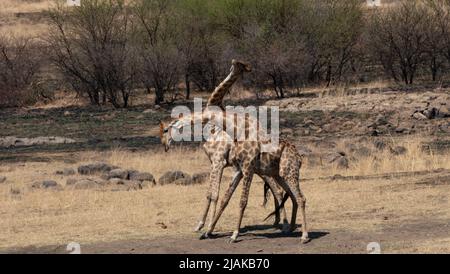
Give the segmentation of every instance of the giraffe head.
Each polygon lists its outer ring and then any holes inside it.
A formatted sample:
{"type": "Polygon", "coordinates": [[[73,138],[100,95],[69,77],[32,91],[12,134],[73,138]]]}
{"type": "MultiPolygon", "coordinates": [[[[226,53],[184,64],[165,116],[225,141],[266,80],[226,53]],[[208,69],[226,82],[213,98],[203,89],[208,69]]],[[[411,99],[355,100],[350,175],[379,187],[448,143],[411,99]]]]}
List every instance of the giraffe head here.
{"type": "Polygon", "coordinates": [[[171,135],[171,127],[172,123],[166,125],[164,122],[160,121],[160,126],[159,124],[160,129],[160,131],[159,129],[161,143],[163,144],[166,153],[168,151],[173,140],[172,136],[171,135]]]}
{"type": "Polygon", "coordinates": [[[232,65],[231,70],[237,73],[237,74],[241,74],[243,72],[250,72],[251,70],[251,65],[248,63],[234,59],[232,61],[232,65]]]}

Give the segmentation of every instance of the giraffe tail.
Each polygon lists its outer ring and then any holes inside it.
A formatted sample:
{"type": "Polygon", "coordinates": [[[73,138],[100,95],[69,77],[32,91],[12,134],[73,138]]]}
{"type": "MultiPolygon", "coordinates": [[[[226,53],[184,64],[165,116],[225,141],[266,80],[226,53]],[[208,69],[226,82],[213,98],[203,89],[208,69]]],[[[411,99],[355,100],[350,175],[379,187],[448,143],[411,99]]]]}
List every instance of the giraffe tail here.
{"type": "Polygon", "coordinates": [[[264,183],[264,187],[263,202],[262,206],[265,207],[266,207],[267,201],[268,203],[269,193],[270,188],[269,185],[266,183],[264,183]]]}
{"type": "Polygon", "coordinates": [[[273,216],[283,208],[285,203],[289,197],[289,194],[287,193],[285,193],[283,197],[282,201],[274,211],[267,216],[264,220],[265,221],[269,219],[269,218],[273,216]]]}

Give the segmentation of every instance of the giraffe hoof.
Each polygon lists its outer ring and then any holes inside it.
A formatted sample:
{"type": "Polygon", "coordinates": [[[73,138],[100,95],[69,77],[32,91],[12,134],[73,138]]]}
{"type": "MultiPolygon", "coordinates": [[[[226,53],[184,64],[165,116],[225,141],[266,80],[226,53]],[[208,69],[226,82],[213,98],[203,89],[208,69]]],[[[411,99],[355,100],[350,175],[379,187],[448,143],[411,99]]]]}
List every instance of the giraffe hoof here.
{"type": "Polygon", "coordinates": [[[201,240],[205,239],[209,239],[211,236],[211,234],[206,232],[204,233],[202,233],[199,239],[201,240]]]}
{"type": "Polygon", "coordinates": [[[290,225],[288,224],[283,224],[282,231],[283,234],[287,234],[292,232],[291,229],[290,225]]]}
{"type": "Polygon", "coordinates": [[[232,244],[238,242],[237,239],[233,238],[230,238],[228,241],[229,244],[232,244]]]}
{"type": "Polygon", "coordinates": [[[310,238],[301,238],[301,243],[304,244],[308,244],[306,243],[310,242],[310,238]]]}

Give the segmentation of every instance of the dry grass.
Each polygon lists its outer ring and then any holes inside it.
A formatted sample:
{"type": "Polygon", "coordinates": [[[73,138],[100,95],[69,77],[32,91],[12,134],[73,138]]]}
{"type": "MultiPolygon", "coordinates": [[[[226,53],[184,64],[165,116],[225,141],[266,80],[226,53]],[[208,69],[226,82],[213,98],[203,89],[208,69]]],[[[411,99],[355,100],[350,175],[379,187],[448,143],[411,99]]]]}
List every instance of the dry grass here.
{"type": "MultiPolygon", "coordinates": [[[[411,137],[399,139],[393,138],[390,140],[386,140],[387,145],[393,147],[401,146],[407,149],[404,155],[393,155],[388,147],[382,151],[378,151],[372,143],[362,144],[373,152],[365,156],[357,156],[349,152],[348,145],[355,141],[351,139],[338,141],[336,150],[345,152],[351,159],[349,169],[339,169],[335,164],[325,169],[321,166],[308,166],[308,161],[304,162],[306,166],[303,172],[304,176],[309,177],[331,176],[338,174],[345,176],[371,175],[387,173],[404,172],[421,171],[442,169],[450,169],[450,155],[446,154],[437,154],[432,151],[424,151],[422,145],[426,138],[418,137],[411,137]]],[[[320,150],[320,148],[313,148],[314,151],[320,150]]],[[[327,151],[321,151],[323,154],[327,151]]]]}
{"type": "Polygon", "coordinates": [[[39,37],[48,32],[48,25],[43,21],[35,22],[31,21],[26,17],[17,18],[15,14],[22,13],[26,14],[31,13],[41,12],[46,10],[53,6],[54,0],[2,0],[0,3],[0,35],[19,37],[39,37]]]}
{"type": "Polygon", "coordinates": [[[43,11],[47,9],[52,6],[55,1],[56,0],[2,0],[0,3],[0,9],[2,13],[16,13],[21,12],[25,13],[30,12],[36,12],[43,11]]]}
{"type": "Polygon", "coordinates": [[[40,37],[48,31],[48,25],[43,23],[42,23],[19,22],[14,24],[8,25],[0,25],[0,35],[3,35],[7,37],[26,37],[35,38],[40,37]]]}
{"type": "MultiPolygon", "coordinates": [[[[164,235],[190,235],[205,200],[206,185],[190,186],[158,186],[139,191],[123,192],[107,192],[87,190],[69,191],[31,191],[27,187],[31,181],[39,179],[53,179],[63,184],[66,179],[53,173],[58,169],[75,166],[59,162],[49,164],[41,163],[12,164],[0,167],[0,172],[8,177],[8,183],[0,185],[0,248],[17,246],[63,244],[73,241],[84,243],[125,239],[158,237],[164,235]],[[11,189],[17,189],[21,191],[20,195],[11,195],[11,189]]],[[[376,231],[386,224],[393,225],[425,217],[444,220],[450,217],[449,202],[445,195],[450,189],[448,185],[437,187],[418,187],[411,178],[387,180],[368,180],[348,182],[316,180],[302,182],[302,187],[308,199],[308,215],[312,230],[326,229],[331,230],[376,231]]],[[[158,178],[165,171],[179,169],[192,173],[209,170],[209,163],[202,150],[195,150],[184,148],[177,148],[168,153],[148,152],[140,152],[132,153],[118,149],[104,153],[92,152],[82,153],[66,156],[80,162],[104,160],[122,167],[150,171],[158,178]]],[[[450,168],[449,155],[422,154],[417,147],[419,143],[416,141],[403,143],[409,151],[406,155],[395,157],[385,157],[381,164],[372,157],[359,161],[344,174],[358,175],[399,171],[428,170],[438,168],[450,168]]],[[[259,224],[272,207],[263,210],[260,206],[262,199],[262,186],[258,178],[252,188],[250,200],[243,225],[259,224]]],[[[238,206],[239,188],[237,193],[217,226],[217,231],[230,231],[234,227],[238,206]]],[[[305,165],[302,171],[304,177],[314,178],[343,172],[326,168],[305,165]]],[[[436,251],[450,251],[439,244],[427,245],[416,242],[417,250],[436,251]]],[[[224,187],[229,179],[230,171],[225,174],[224,187]]],[[[396,252],[393,246],[390,252],[396,252]]]]}

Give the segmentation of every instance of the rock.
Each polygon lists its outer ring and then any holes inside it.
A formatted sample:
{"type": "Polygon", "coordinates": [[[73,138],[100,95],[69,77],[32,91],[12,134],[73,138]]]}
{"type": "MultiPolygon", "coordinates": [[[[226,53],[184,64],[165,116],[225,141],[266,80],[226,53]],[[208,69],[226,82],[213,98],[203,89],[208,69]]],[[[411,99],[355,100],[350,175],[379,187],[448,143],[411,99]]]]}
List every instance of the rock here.
{"type": "Polygon", "coordinates": [[[58,190],[62,188],[56,181],[50,180],[45,180],[41,181],[35,181],[31,184],[31,188],[34,189],[58,189],[58,190]]]}
{"type": "Polygon", "coordinates": [[[78,167],[78,173],[84,175],[86,175],[98,173],[103,173],[108,172],[114,169],[117,169],[118,167],[110,165],[106,163],[99,162],[97,163],[93,163],[82,165],[78,167]]]}
{"type": "Polygon", "coordinates": [[[75,184],[78,180],[74,178],[70,178],[66,180],[66,186],[69,186],[75,184]]]}
{"type": "Polygon", "coordinates": [[[446,118],[450,117],[450,111],[449,107],[444,107],[444,106],[439,109],[438,118],[446,118]]]}
{"type": "Polygon", "coordinates": [[[21,190],[17,188],[12,188],[11,187],[10,192],[12,195],[17,195],[21,194],[21,190]]]}
{"type": "Polygon", "coordinates": [[[109,185],[110,184],[117,185],[121,185],[125,184],[124,181],[125,181],[124,179],[116,178],[112,178],[108,180],[109,185]]]}
{"type": "Polygon", "coordinates": [[[170,184],[181,178],[187,178],[188,176],[188,175],[181,171],[169,171],[165,173],[159,178],[158,183],[160,185],[170,184]]]}
{"type": "Polygon", "coordinates": [[[375,124],[379,126],[385,125],[389,124],[389,122],[385,116],[381,114],[379,114],[376,119],[375,124]]]}
{"type": "Polygon", "coordinates": [[[149,183],[147,182],[143,182],[135,180],[126,180],[118,178],[113,178],[109,180],[109,185],[113,188],[111,189],[115,191],[126,190],[128,191],[133,190],[139,190],[148,187],[149,183]]]}
{"type": "Polygon", "coordinates": [[[153,175],[150,173],[146,172],[132,171],[129,171],[129,180],[143,181],[147,181],[153,184],[155,184],[155,180],[153,175]]]}
{"type": "Polygon", "coordinates": [[[307,147],[303,146],[299,146],[297,149],[297,153],[298,152],[300,156],[308,156],[312,154],[312,150],[307,147]]]}
{"type": "Polygon", "coordinates": [[[72,112],[68,111],[65,111],[64,114],[64,116],[68,116],[72,115],[72,112]]]}
{"type": "Polygon", "coordinates": [[[204,172],[200,173],[194,173],[192,176],[192,183],[195,184],[202,184],[208,182],[210,177],[210,173],[208,172],[204,172]]]}
{"type": "Polygon", "coordinates": [[[141,188],[146,188],[150,186],[151,185],[155,185],[156,183],[155,181],[151,182],[152,181],[138,181],[141,188]]]}
{"type": "Polygon", "coordinates": [[[382,140],[375,140],[374,143],[375,148],[379,150],[383,150],[387,147],[386,143],[382,140]]]}
{"type": "Polygon", "coordinates": [[[429,108],[428,108],[423,111],[423,115],[427,116],[425,117],[429,119],[434,119],[438,116],[439,112],[439,110],[437,108],[433,107],[429,108]]]}
{"type": "Polygon", "coordinates": [[[346,157],[343,157],[339,158],[336,162],[338,168],[343,169],[348,169],[349,167],[349,162],[347,158],[346,157]]]}
{"type": "Polygon", "coordinates": [[[127,170],[119,169],[113,169],[106,174],[107,178],[106,179],[108,180],[112,178],[128,179],[129,175],[129,172],[127,170]]]}
{"type": "Polygon", "coordinates": [[[345,177],[339,174],[336,174],[332,176],[331,179],[332,180],[341,180],[345,179],[345,177]]]}
{"type": "Polygon", "coordinates": [[[165,229],[167,229],[167,225],[162,222],[158,222],[155,224],[160,226],[160,228],[165,229]]]}
{"type": "Polygon", "coordinates": [[[304,125],[305,127],[309,127],[315,125],[314,121],[310,119],[306,119],[305,117],[304,121],[304,125]]]}
{"type": "Polygon", "coordinates": [[[358,148],[354,150],[354,154],[361,157],[369,157],[372,153],[372,152],[369,148],[365,147],[362,147],[358,148]]]}
{"type": "Polygon", "coordinates": [[[395,130],[396,133],[400,133],[401,135],[401,133],[408,134],[409,132],[410,131],[406,128],[401,127],[397,127],[395,130]]]}
{"type": "Polygon", "coordinates": [[[143,114],[154,113],[154,110],[152,109],[147,109],[142,112],[143,114]]]}
{"type": "Polygon", "coordinates": [[[103,184],[95,180],[91,179],[82,179],[77,181],[71,185],[73,189],[81,190],[88,189],[92,189],[101,187],[103,184]]]}
{"type": "Polygon", "coordinates": [[[0,183],[4,183],[5,182],[7,178],[4,176],[0,176],[0,183]]]}
{"type": "Polygon", "coordinates": [[[425,115],[420,112],[416,112],[411,116],[414,118],[418,120],[426,120],[427,118],[425,115]]]}
{"type": "Polygon", "coordinates": [[[45,137],[27,138],[19,138],[12,136],[7,136],[9,137],[4,137],[0,138],[0,147],[20,147],[24,146],[43,145],[59,144],[72,143],[77,142],[73,139],[62,137],[49,136],[45,137]]]}
{"type": "Polygon", "coordinates": [[[346,143],[345,146],[350,152],[354,153],[358,148],[354,143],[346,143]]]}
{"type": "Polygon", "coordinates": [[[149,184],[148,182],[144,182],[133,180],[129,180],[125,182],[125,185],[129,188],[126,190],[139,190],[149,186],[149,184]]]}
{"type": "Polygon", "coordinates": [[[401,146],[397,146],[393,148],[391,146],[390,151],[393,155],[404,155],[407,151],[407,149],[405,147],[401,146]]]}
{"type": "Polygon", "coordinates": [[[188,177],[180,178],[178,179],[173,182],[174,184],[179,185],[190,185],[194,184],[193,181],[193,180],[190,176],[186,176],[188,177]]]}
{"type": "Polygon", "coordinates": [[[341,157],[345,157],[346,156],[345,152],[339,151],[340,152],[335,152],[327,154],[325,157],[327,161],[327,162],[331,163],[334,162],[341,157]]]}
{"type": "Polygon", "coordinates": [[[339,151],[341,152],[337,152],[329,154],[326,157],[327,161],[330,163],[336,164],[337,167],[342,169],[346,169],[349,168],[349,162],[346,156],[345,152],[339,151]]]}
{"type": "Polygon", "coordinates": [[[70,175],[74,175],[76,173],[74,169],[70,168],[64,168],[63,170],[59,170],[55,172],[55,174],[60,175],[68,176],[70,175]]]}

